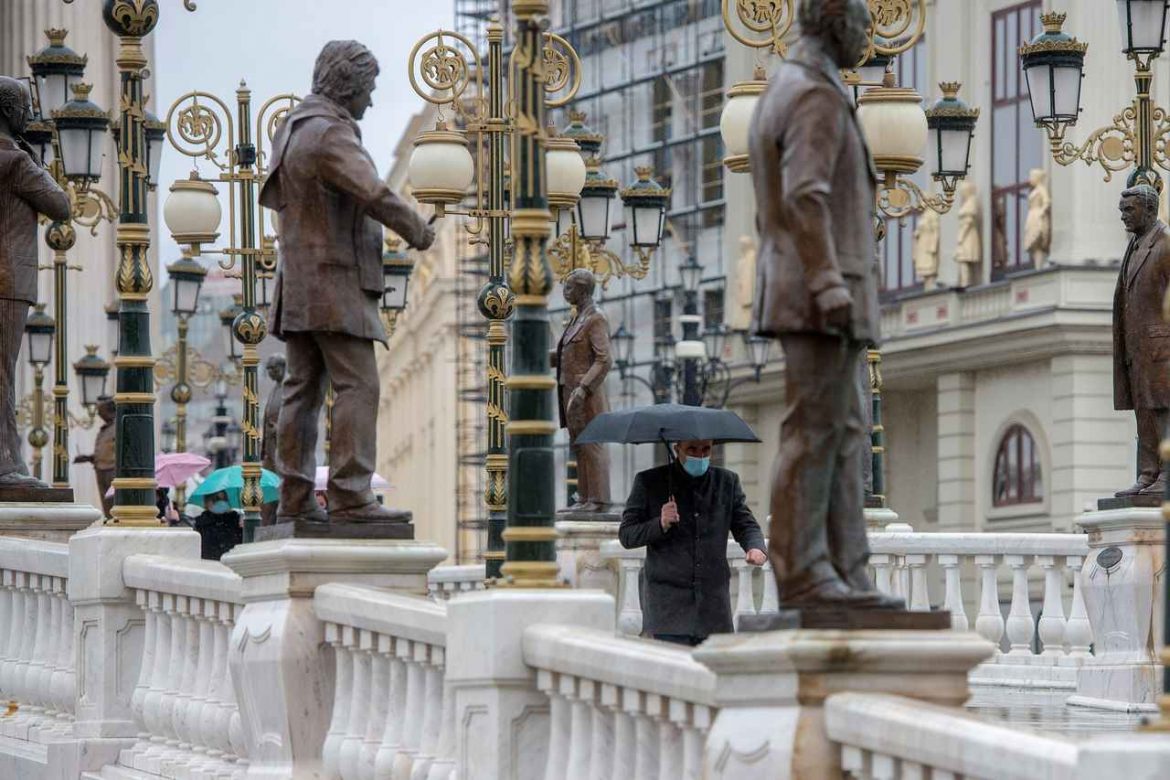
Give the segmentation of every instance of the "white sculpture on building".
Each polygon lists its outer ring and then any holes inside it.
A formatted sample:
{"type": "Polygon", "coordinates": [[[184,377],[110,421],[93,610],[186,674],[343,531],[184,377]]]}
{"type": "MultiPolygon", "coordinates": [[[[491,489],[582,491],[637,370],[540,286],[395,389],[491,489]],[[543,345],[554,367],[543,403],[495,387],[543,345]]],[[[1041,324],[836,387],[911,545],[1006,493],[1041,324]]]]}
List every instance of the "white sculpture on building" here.
{"type": "Polygon", "coordinates": [[[963,288],[978,284],[981,279],[982,247],[982,211],[976,186],[973,182],[964,181],[959,189],[961,203],[958,214],[959,222],[957,241],[954,257],[959,269],[958,287],[963,288]]]}
{"type": "Polygon", "coordinates": [[[1028,196],[1028,208],[1024,230],[1024,246],[1032,260],[1035,268],[1039,269],[1047,265],[1050,251],[1051,239],[1051,197],[1048,185],[1048,175],[1043,169],[1031,169],[1029,176],[1030,190],[1028,196]]]}
{"type": "Polygon", "coordinates": [[[739,240],[739,253],[735,270],[735,293],[728,319],[728,325],[733,330],[748,330],[750,327],[756,277],[756,264],[757,252],[754,239],[748,236],[741,236],[739,240]]]}
{"type": "Polygon", "coordinates": [[[937,212],[927,209],[919,218],[913,236],[914,240],[912,254],[915,271],[924,284],[925,289],[930,290],[936,288],[939,269],[940,218],[937,212]]]}

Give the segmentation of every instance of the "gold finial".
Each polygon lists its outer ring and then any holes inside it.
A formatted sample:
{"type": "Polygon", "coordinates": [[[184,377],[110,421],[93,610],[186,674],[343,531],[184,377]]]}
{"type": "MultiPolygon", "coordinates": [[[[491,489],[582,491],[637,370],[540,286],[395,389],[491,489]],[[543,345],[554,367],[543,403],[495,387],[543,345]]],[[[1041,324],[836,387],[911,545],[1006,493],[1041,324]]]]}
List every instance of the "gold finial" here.
{"type": "Polygon", "coordinates": [[[650,181],[655,169],[651,166],[635,166],[635,172],[638,177],[639,181],[650,181]]]}
{"type": "Polygon", "coordinates": [[[941,91],[943,92],[944,98],[951,99],[957,98],[958,93],[962,86],[961,82],[941,82],[939,85],[941,91]]]}
{"type": "Polygon", "coordinates": [[[44,31],[44,32],[52,46],[60,47],[64,45],[65,40],[68,34],[68,30],[60,28],[50,28],[44,31]]]}
{"type": "Polygon", "coordinates": [[[1040,19],[1046,33],[1060,33],[1064,22],[1067,18],[1067,13],[1053,11],[1041,15],[1040,19]]]}
{"type": "Polygon", "coordinates": [[[896,74],[891,70],[887,69],[883,74],[882,85],[885,88],[894,88],[897,84],[896,74]]]}
{"type": "Polygon", "coordinates": [[[763,65],[758,63],[754,66],[753,75],[753,80],[758,81],[767,81],[767,75],[766,70],[763,65]]]}
{"type": "Polygon", "coordinates": [[[78,101],[87,101],[94,85],[90,84],[79,83],[72,86],[72,90],[74,94],[74,99],[78,101]]]}
{"type": "Polygon", "coordinates": [[[37,303],[33,305],[36,313],[41,314],[45,313],[46,305],[48,304],[42,303],[37,303]]]}
{"type": "Polygon", "coordinates": [[[401,241],[399,237],[393,234],[387,232],[384,237],[384,247],[386,252],[391,253],[397,253],[401,244],[401,241]]]}
{"type": "Polygon", "coordinates": [[[99,349],[99,345],[84,345],[87,355],[92,356],[96,356],[99,349]]]}
{"type": "Polygon", "coordinates": [[[238,306],[242,306],[243,302],[243,293],[234,293],[232,297],[234,302],[238,306]]]}
{"type": "Polygon", "coordinates": [[[587,115],[585,112],[574,109],[571,109],[569,113],[570,113],[570,120],[573,122],[579,122],[584,123],[586,119],[587,115]]]}

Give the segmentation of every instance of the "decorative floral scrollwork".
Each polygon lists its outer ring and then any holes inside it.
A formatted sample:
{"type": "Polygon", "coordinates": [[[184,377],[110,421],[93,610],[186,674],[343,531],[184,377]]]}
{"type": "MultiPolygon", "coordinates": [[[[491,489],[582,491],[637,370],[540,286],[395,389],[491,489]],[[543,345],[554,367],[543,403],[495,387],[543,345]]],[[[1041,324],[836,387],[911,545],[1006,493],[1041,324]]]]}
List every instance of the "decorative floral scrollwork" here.
{"type": "Polygon", "coordinates": [[[106,0],[103,9],[103,14],[106,25],[121,35],[142,37],[151,32],[157,24],[159,15],[158,0],[106,0]]]}
{"type": "Polygon", "coordinates": [[[875,52],[889,56],[895,56],[908,50],[918,42],[924,33],[927,15],[926,0],[868,0],[868,6],[871,14],[870,51],[866,54],[866,59],[875,52]]]}
{"type": "Polygon", "coordinates": [[[265,319],[258,313],[254,311],[243,311],[238,315],[233,324],[233,329],[237,340],[246,345],[259,345],[267,335],[267,325],[265,319]]]}
{"type": "Polygon", "coordinates": [[[230,151],[235,144],[231,110],[221,99],[209,93],[194,90],[182,96],[171,105],[166,121],[168,138],[173,148],[186,156],[206,159],[223,171],[230,167],[220,161],[221,143],[226,138],[226,150],[230,151]]]}
{"type": "Polygon", "coordinates": [[[464,36],[456,32],[440,29],[425,36],[417,41],[408,58],[408,68],[411,85],[418,95],[433,104],[440,105],[451,103],[459,99],[473,78],[483,78],[481,64],[474,44],[464,36]]]}
{"type": "Polygon", "coordinates": [[[723,0],[722,7],[723,22],[728,32],[739,42],[749,47],[760,49],[770,48],[775,53],[783,56],[786,49],[784,39],[792,27],[795,19],[794,0],[723,0]],[[734,15],[731,9],[734,2],[734,15]]]}
{"type": "Polygon", "coordinates": [[[73,220],[75,224],[88,228],[91,235],[96,236],[98,226],[102,221],[113,222],[118,218],[119,210],[117,206],[108,195],[98,189],[87,189],[76,193],[73,204],[73,220]]]}
{"type": "Polygon", "coordinates": [[[542,56],[545,82],[544,86],[545,92],[549,95],[566,92],[558,98],[546,100],[546,104],[553,108],[564,106],[575,97],[581,85],[582,67],[578,54],[569,42],[555,33],[545,33],[542,51],[542,56]]]}
{"type": "MultiPolygon", "coordinates": [[[[1098,164],[1105,172],[1104,181],[1111,181],[1114,174],[1125,170],[1132,166],[1137,158],[1137,114],[1134,106],[1129,106],[1114,117],[1113,124],[1096,130],[1079,146],[1064,140],[1066,126],[1062,125],[1056,130],[1048,129],[1051,152],[1055,161],[1062,165],[1069,165],[1080,159],[1088,165],[1098,164]]],[[[1159,109],[1155,114],[1155,160],[1159,159],[1159,151],[1164,162],[1166,154],[1165,145],[1157,140],[1170,132],[1170,126],[1166,125],[1165,112],[1159,109]]]]}
{"type": "MultiPolygon", "coordinates": [[[[940,194],[928,194],[912,181],[904,177],[898,177],[895,186],[880,189],[878,196],[878,210],[886,217],[892,219],[900,219],[929,209],[939,214],[947,214],[954,204],[954,193],[945,191],[940,194]]],[[[875,227],[881,233],[879,240],[884,236],[884,225],[880,219],[875,227]]]]}
{"type": "Polygon", "coordinates": [[[514,295],[506,286],[489,283],[482,288],[477,299],[477,304],[480,312],[485,318],[495,320],[507,320],[513,312],[515,303],[514,295]]]}

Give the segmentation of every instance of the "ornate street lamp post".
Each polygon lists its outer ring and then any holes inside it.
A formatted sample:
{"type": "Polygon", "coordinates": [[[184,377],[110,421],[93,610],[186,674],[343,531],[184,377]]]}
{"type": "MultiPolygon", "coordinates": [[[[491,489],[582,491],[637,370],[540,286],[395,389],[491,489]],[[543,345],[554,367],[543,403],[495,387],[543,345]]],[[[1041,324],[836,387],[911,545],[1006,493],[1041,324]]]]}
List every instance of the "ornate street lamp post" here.
{"type": "Polygon", "coordinates": [[[51,359],[55,330],[55,321],[45,313],[45,305],[37,303],[34,312],[26,319],[25,330],[27,345],[27,357],[34,370],[34,391],[32,397],[32,425],[28,434],[28,441],[32,449],[32,475],[40,480],[42,473],[43,448],[48,442],[48,435],[44,428],[44,395],[43,390],[44,368],[51,359]]]}
{"type": "MultiPolygon", "coordinates": [[[[176,417],[173,426],[173,452],[187,452],[187,405],[192,397],[192,389],[189,380],[189,367],[188,340],[189,318],[197,312],[199,296],[207,272],[205,268],[191,258],[187,253],[167,268],[172,288],[172,311],[177,320],[178,337],[175,360],[177,364],[176,378],[170,393],[172,401],[176,404],[176,417]]],[[[174,503],[177,511],[181,512],[185,502],[185,485],[176,486],[174,503]]]]}

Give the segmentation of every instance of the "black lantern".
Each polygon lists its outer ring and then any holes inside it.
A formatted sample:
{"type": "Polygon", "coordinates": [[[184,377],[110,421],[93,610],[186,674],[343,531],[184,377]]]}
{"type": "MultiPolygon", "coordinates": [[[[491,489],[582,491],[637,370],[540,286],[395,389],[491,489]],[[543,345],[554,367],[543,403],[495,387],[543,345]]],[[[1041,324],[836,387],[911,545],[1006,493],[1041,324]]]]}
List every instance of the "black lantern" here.
{"type": "Polygon", "coordinates": [[[84,182],[99,180],[101,171],[103,137],[109,126],[109,119],[105,112],[88,99],[92,85],[78,84],[73,87],[74,99],[52,113],[53,120],[58,132],[62,166],[67,177],[84,182]]]}
{"type": "Polygon", "coordinates": [[[658,353],[663,361],[668,364],[673,364],[676,360],[676,341],[673,334],[668,334],[658,339],[656,344],[658,353]]]}
{"type": "Polygon", "coordinates": [[[119,317],[119,305],[117,300],[106,305],[105,309],[107,325],[107,343],[112,345],[112,352],[115,356],[119,353],[117,348],[120,336],[119,317]]]}
{"type": "Polygon", "coordinates": [[[724,353],[725,348],[729,331],[728,327],[722,323],[708,325],[703,334],[703,340],[706,352],[710,360],[714,361],[721,360],[724,353]]]}
{"type": "Polygon", "coordinates": [[[399,250],[399,241],[394,238],[387,238],[385,245],[386,250],[383,257],[384,288],[381,307],[384,312],[402,312],[406,307],[410,275],[413,269],[413,264],[405,252],[399,250]]]}
{"type": "Polygon", "coordinates": [[[162,452],[169,453],[175,450],[177,434],[177,430],[175,425],[171,420],[167,420],[162,425],[160,429],[161,443],[162,452]]]}
{"type": "Polygon", "coordinates": [[[1117,9],[1122,40],[1122,51],[1132,59],[1143,55],[1156,56],[1163,52],[1165,45],[1165,31],[1167,15],[1167,0],[1118,0],[1117,9]]]}
{"type": "Polygon", "coordinates": [[[771,340],[766,337],[754,336],[746,336],[745,340],[752,366],[758,372],[765,366],[768,360],[771,344],[771,340]]]}
{"type": "Polygon", "coordinates": [[[22,137],[37,153],[42,163],[47,166],[53,161],[53,135],[52,126],[46,122],[38,120],[29,123],[22,137]]]}
{"type": "Polygon", "coordinates": [[[598,158],[604,140],[603,136],[595,131],[586,124],[587,115],[583,112],[570,110],[570,122],[560,133],[561,137],[568,138],[576,143],[582,157],[587,163],[592,158],[598,158]]]}
{"type": "Polygon", "coordinates": [[[28,316],[25,326],[28,348],[28,359],[30,364],[44,366],[52,360],[53,342],[55,331],[55,320],[45,312],[46,305],[38,303],[34,308],[34,312],[28,316]]]}
{"type": "Polygon", "coordinates": [[[148,187],[152,190],[157,187],[160,167],[166,139],[166,124],[158,119],[152,112],[146,110],[143,124],[146,146],[147,181],[148,187]]]}
{"type": "Polygon", "coordinates": [[[618,182],[607,177],[600,169],[600,161],[592,157],[587,163],[586,182],[577,205],[577,225],[581,235],[585,240],[606,241],[610,235],[612,217],[611,206],[618,189],[618,182]]]}
{"type": "Polygon", "coordinates": [[[685,262],[681,263],[679,267],[679,275],[684,291],[688,293],[693,293],[697,292],[701,281],[703,269],[693,255],[689,255],[685,262]]]}
{"type": "Polygon", "coordinates": [[[110,370],[110,364],[97,355],[98,345],[86,345],[85,349],[87,354],[76,362],[73,367],[80,383],[82,403],[91,412],[96,406],[100,398],[104,397],[107,380],[110,370]]]}
{"type": "Polygon", "coordinates": [[[234,322],[237,316],[242,310],[242,295],[233,295],[234,302],[232,306],[220,311],[219,316],[224,335],[224,354],[233,361],[238,361],[241,356],[239,343],[235,337],[234,330],[234,322]]]}
{"type": "Polygon", "coordinates": [[[41,118],[47,118],[70,102],[74,87],[81,83],[87,62],[87,57],[79,54],[64,44],[68,31],[61,29],[50,29],[45,31],[50,44],[33,55],[29,56],[27,60],[36,82],[41,118]]]}
{"type": "Polygon", "coordinates": [[[653,167],[640,167],[635,168],[638,179],[629,187],[621,191],[620,195],[625,207],[627,229],[629,233],[629,245],[634,248],[653,249],[660,245],[665,224],[665,217],[671,194],[671,189],[662,187],[653,180],[653,167]]]}
{"type": "Polygon", "coordinates": [[[634,337],[626,328],[623,321],[611,336],[611,342],[614,346],[615,361],[619,369],[629,365],[632,357],[634,337]]]}
{"type": "Polygon", "coordinates": [[[1035,37],[1031,43],[1020,47],[1019,52],[1028,88],[1034,120],[1037,126],[1057,127],[1076,123],[1080,109],[1080,97],[1085,55],[1087,46],[1061,31],[1066,13],[1048,13],[1041,16],[1045,31],[1035,37]]]}
{"type": "Polygon", "coordinates": [[[200,264],[185,254],[181,259],[167,267],[173,290],[172,312],[181,316],[190,316],[197,313],[199,294],[207,272],[200,264]]]}
{"type": "Polygon", "coordinates": [[[926,111],[931,172],[934,180],[944,182],[944,189],[953,190],[956,182],[966,176],[969,168],[969,160],[972,138],[979,114],[979,109],[970,107],[957,96],[961,85],[957,82],[944,82],[939,85],[944,95],[933,107],[926,111]]]}

